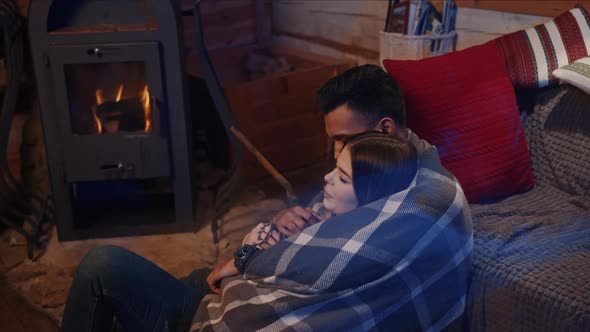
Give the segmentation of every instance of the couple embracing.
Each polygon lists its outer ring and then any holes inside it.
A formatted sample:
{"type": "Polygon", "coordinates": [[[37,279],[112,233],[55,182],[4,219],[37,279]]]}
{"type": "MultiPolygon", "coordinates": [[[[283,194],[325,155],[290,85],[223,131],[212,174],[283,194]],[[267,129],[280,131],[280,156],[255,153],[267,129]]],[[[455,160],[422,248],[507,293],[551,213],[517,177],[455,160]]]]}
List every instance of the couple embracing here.
{"type": "Polygon", "coordinates": [[[459,183],[441,164],[436,148],[419,138],[406,127],[406,112],[402,94],[396,81],[378,66],[366,65],[351,69],[329,80],[318,92],[318,105],[324,116],[326,133],[334,140],[335,168],[325,176],[324,190],[306,207],[297,206],[280,211],[271,221],[260,223],[248,234],[232,258],[211,270],[199,269],[182,282],[143,258],[123,248],[111,246],[95,248],[82,261],[75,275],[62,322],[63,331],[110,331],[115,324],[127,331],[209,331],[381,330],[385,331],[442,330],[461,315],[465,307],[473,239],[469,207],[459,183]]]}

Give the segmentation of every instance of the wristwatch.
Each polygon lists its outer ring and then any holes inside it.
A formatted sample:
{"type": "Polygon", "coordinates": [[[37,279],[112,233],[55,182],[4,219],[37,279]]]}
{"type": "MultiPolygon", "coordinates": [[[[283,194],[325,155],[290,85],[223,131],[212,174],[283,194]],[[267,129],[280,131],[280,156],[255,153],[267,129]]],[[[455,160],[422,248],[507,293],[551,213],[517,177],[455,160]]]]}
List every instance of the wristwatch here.
{"type": "Polygon", "coordinates": [[[243,245],[235,251],[234,256],[234,264],[238,271],[242,274],[244,273],[246,264],[260,249],[253,245],[243,245]]]}

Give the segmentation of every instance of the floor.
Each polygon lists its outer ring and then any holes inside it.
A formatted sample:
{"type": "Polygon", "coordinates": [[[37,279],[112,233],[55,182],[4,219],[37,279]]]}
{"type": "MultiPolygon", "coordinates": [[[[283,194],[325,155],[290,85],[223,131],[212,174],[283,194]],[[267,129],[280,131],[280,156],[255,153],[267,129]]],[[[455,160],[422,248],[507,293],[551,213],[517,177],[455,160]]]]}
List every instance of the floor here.
{"type": "Polygon", "coordinates": [[[59,330],[56,322],[52,319],[43,311],[31,305],[25,297],[7,283],[6,279],[0,277],[0,314],[2,320],[1,331],[11,331],[18,332],[31,331],[56,332],[59,330]]]}
{"type": "Polygon", "coordinates": [[[214,244],[209,224],[205,223],[201,228],[192,233],[114,238],[65,242],[58,242],[54,229],[46,251],[39,259],[33,262],[26,258],[24,242],[20,235],[12,231],[5,231],[0,238],[0,332],[40,331],[57,331],[63,314],[64,306],[75,269],[82,257],[92,248],[98,245],[113,244],[128,248],[152,261],[176,277],[182,277],[197,267],[214,266],[218,261],[230,256],[239,245],[245,233],[260,221],[269,220],[276,211],[285,207],[284,200],[269,197],[259,189],[249,189],[242,196],[237,204],[222,217],[220,225],[220,240],[218,244],[214,244]]]}

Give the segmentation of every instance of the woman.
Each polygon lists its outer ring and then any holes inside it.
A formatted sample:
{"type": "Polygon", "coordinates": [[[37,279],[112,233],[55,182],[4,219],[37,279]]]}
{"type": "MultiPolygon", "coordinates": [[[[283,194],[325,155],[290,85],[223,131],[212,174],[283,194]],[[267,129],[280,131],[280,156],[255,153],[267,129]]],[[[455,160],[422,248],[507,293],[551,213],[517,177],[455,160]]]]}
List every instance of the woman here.
{"type": "MultiPolygon", "coordinates": [[[[110,331],[115,316],[127,331],[166,331],[170,330],[187,331],[190,323],[201,300],[206,294],[206,285],[203,280],[206,274],[201,269],[201,276],[193,275],[191,279],[202,282],[191,287],[179,281],[147,260],[125,249],[112,246],[104,246],[91,251],[81,262],[74,279],[64,313],[61,331],[110,331]]],[[[362,134],[351,140],[338,158],[336,168],[325,176],[324,197],[322,206],[315,206],[315,215],[322,220],[353,211],[358,207],[407,188],[415,177],[418,163],[414,148],[406,142],[374,132],[362,134]]],[[[260,224],[245,238],[245,243],[265,250],[281,240],[278,232],[269,224],[260,224]]],[[[214,293],[221,292],[220,280],[239,273],[232,259],[214,268],[207,278],[207,283],[214,293]]]]}

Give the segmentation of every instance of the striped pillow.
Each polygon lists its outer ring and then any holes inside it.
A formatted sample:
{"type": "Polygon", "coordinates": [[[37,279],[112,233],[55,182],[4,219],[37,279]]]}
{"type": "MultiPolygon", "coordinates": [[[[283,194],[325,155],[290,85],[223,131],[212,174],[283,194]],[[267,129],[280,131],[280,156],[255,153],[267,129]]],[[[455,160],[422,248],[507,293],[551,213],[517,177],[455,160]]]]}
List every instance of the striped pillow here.
{"type": "Polygon", "coordinates": [[[575,86],[589,94],[590,94],[590,57],[585,57],[563,67],[557,69],[553,72],[553,76],[556,78],[575,86]]]}
{"type": "Polygon", "coordinates": [[[550,75],[554,70],[590,54],[590,19],[588,14],[582,6],[570,10],[545,23],[532,28],[515,32],[495,39],[504,59],[510,79],[515,87],[522,88],[531,88],[551,86],[557,85],[558,81],[550,75]]]}

